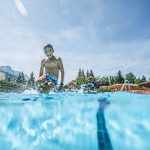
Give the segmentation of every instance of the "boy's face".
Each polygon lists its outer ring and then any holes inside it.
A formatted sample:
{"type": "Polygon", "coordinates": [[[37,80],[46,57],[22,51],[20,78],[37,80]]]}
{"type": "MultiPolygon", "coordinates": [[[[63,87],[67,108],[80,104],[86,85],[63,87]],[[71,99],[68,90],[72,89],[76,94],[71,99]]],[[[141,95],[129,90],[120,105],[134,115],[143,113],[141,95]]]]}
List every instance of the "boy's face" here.
{"type": "Polygon", "coordinates": [[[44,52],[47,57],[50,58],[53,56],[54,50],[52,48],[48,47],[44,49],[44,52]]]}

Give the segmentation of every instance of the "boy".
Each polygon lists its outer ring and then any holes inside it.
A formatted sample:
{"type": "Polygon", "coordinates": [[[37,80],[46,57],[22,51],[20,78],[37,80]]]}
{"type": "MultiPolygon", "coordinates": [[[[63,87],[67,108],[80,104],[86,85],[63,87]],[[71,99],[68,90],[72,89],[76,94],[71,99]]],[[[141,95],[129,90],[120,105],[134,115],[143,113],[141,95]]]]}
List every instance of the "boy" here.
{"type": "Polygon", "coordinates": [[[40,69],[39,78],[35,83],[36,89],[37,87],[38,92],[43,93],[49,94],[50,90],[54,89],[57,84],[59,72],[60,69],[61,73],[61,82],[59,88],[60,91],[63,87],[64,77],[64,71],[63,64],[60,57],[57,57],[53,55],[54,51],[53,46],[50,44],[48,44],[44,46],[44,52],[47,57],[48,58],[46,58],[41,61],[41,65],[40,69]],[[44,70],[45,67],[45,74],[43,74],[44,70]]]}

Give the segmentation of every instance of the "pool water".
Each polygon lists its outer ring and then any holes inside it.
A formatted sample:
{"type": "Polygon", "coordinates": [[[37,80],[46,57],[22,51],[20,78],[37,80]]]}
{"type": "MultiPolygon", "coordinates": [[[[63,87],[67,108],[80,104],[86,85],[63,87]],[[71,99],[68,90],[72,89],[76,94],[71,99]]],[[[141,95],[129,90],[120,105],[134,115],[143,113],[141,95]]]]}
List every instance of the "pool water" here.
{"type": "Polygon", "coordinates": [[[150,95],[143,95],[120,92],[114,93],[93,94],[73,93],[52,93],[48,95],[40,95],[35,92],[26,92],[24,93],[0,93],[0,149],[15,150],[55,150],[96,150],[100,149],[129,150],[148,150],[150,147],[150,108],[149,110],[150,102],[150,95]],[[101,102],[107,102],[105,104],[101,102]],[[104,107],[100,107],[104,104],[104,107]]]}

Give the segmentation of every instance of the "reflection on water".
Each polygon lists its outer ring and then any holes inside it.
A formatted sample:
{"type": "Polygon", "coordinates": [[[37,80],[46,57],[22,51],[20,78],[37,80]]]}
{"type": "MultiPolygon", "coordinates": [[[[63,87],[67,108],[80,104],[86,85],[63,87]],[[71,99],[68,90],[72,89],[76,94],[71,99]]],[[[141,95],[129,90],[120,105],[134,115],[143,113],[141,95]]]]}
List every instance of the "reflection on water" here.
{"type": "Polygon", "coordinates": [[[112,150],[112,148],[108,132],[106,128],[104,113],[104,111],[105,107],[111,102],[108,102],[107,98],[100,98],[99,101],[99,108],[97,114],[97,130],[98,140],[99,146],[99,150],[112,150]]]}

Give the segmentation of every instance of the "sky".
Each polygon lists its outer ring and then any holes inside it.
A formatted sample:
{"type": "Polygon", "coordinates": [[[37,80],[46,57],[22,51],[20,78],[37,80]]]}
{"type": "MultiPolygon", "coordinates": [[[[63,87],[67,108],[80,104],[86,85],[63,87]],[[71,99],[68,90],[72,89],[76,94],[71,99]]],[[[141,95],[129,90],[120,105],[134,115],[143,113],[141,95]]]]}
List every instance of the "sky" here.
{"type": "Polygon", "coordinates": [[[44,45],[48,43],[52,44],[55,50],[54,55],[62,58],[65,71],[65,84],[72,80],[76,79],[79,69],[79,68],[84,69],[85,73],[88,70],[92,69],[95,76],[115,76],[120,69],[123,75],[125,75],[131,71],[135,74],[137,78],[145,75],[148,81],[150,77],[150,0],[10,0],[0,0],[0,66],[10,65],[15,70],[22,71],[29,76],[32,70],[37,80],[39,73],[41,61],[45,57],[43,50],[44,45]]]}

